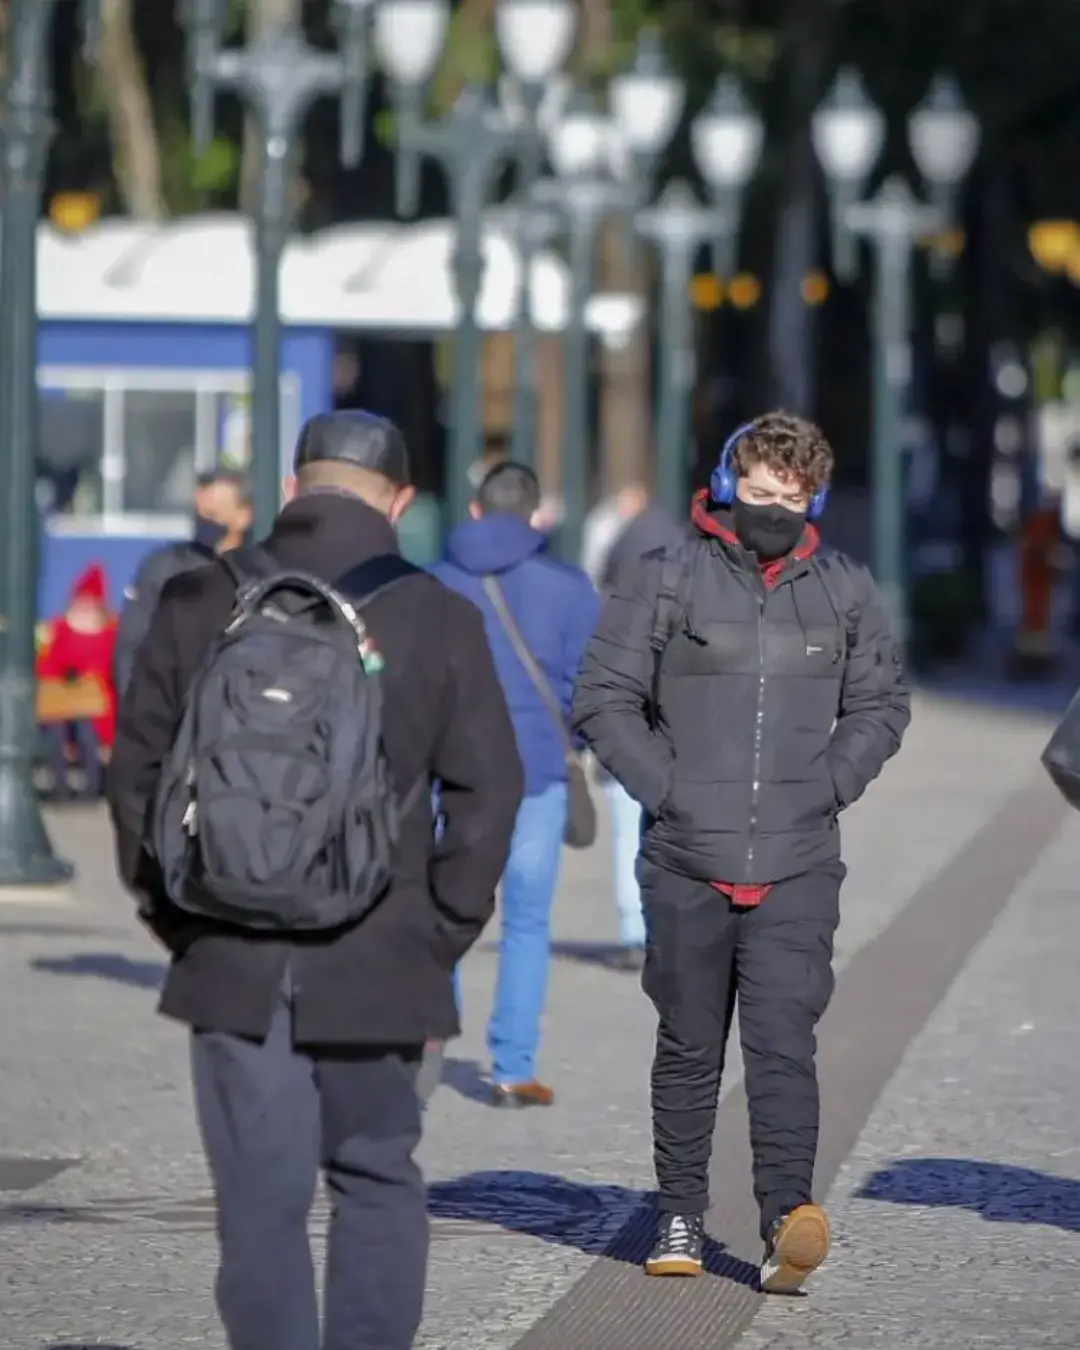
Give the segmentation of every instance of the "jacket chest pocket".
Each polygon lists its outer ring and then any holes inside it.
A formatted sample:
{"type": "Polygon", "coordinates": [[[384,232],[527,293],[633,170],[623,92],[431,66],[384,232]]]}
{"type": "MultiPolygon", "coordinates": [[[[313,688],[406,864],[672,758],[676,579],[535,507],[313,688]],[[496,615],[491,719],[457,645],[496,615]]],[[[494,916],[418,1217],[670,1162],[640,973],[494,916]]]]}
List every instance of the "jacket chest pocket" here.
{"type": "Polygon", "coordinates": [[[664,656],[664,674],[671,675],[738,674],[756,672],[760,664],[758,624],[742,621],[698,623],[691,632],[684,627],[670,642],[664,656]]]}
{"type": "Polygon", "coordinates": [[[767,624],[764,633],[765,671],[769,674],[830,678],[838,678],[842,671],[844,658],[844,637],[836,627],[816,626],[804,628],[796,623],[784,624],[767,624]]]}

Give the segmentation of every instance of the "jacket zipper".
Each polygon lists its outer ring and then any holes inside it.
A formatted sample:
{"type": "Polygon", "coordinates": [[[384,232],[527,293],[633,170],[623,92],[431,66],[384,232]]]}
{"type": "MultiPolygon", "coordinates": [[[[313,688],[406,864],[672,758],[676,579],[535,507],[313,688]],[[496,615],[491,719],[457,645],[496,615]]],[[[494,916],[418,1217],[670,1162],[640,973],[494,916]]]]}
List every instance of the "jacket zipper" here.
{"type": "Polygon", "coordinates": [[[754,728],[754,746],[748,844],[746,863],[746,883],[752,883],[758,803],[760,788],[761,760],[765,691],[764,613],[766,596],[758,594],[758,631],[759,671],[757,701],[754,728]]]}

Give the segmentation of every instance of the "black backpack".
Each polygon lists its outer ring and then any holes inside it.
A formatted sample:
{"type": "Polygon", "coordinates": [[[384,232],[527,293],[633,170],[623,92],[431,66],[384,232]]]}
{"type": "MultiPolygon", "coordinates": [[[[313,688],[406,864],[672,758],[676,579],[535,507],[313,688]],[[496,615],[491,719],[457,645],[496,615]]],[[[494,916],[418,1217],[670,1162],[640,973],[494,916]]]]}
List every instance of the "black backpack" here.
{"type": "Polygon", "coordinates": [[[150,847],[162,870],[168,898],[185,912],[248,929],[286,933],[329,930],[362,918],[387,889],[400,820],[419,798],[422,780],[399,802],[394,793],[382,740],[381,661],[358,612],[377,595],[419,570],[396,555],[384,555],[355,568],[336,588],[302,572],[285,571],[260,549],[242,550],[221,557],[238,586],[231,620],[212,644],[186,696],[181,724],[161,774],[152,818],[150,847]]]}

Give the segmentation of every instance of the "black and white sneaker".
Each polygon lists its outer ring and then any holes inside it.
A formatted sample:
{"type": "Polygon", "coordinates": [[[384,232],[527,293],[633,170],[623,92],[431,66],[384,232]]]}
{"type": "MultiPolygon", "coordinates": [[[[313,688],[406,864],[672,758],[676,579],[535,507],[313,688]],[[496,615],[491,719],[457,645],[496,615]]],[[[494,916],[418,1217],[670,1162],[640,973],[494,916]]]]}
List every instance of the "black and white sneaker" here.
{"type": "Polygon", "coordinates": [[[704,1220],[700,1215],[665,1214],[661,1216],[657,1240],[645,1264],[645,1273],[650,1276],[699,1276],[703,1271],[704,1220]]]}
{"type": "Polygon", "coordinates": [[[771,1227],[766,1243],[765,1257],[760,1271],[760,1286],[763,1293],[794,1294],[801,1290],[803,1283],[825,1260],[829,1252],[831,1237],[829,1222],[825,1211],[816,1204],[803,1204],[778,1219],[771,1227]]]}

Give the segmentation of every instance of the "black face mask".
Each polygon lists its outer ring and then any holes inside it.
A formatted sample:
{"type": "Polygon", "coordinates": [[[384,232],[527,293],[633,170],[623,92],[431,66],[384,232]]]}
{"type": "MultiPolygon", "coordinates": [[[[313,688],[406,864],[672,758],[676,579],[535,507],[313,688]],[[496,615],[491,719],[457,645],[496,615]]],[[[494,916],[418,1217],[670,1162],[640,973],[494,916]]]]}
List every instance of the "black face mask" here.
{"type": "Polygon", "coordinates": [[[228,527],[200,515],[196,515],[193,536],[194,541],[201,546],[211,550],[216,549],[228,533],[228,527]]]}
{"type": "Polygon", "coordinates": [[[796,512],[776,504],[750,504],[736,497],[733,506],[733,517],[736,534],[743,546],[762,562],[772,562],[790,553],[798,544],[805,528],[806,516],[805,512],[796,512]]]}

